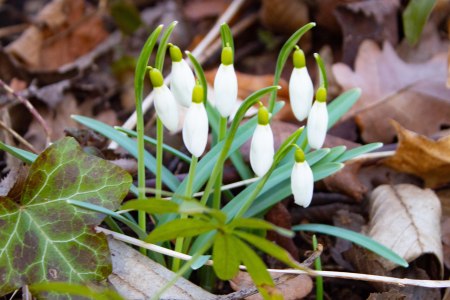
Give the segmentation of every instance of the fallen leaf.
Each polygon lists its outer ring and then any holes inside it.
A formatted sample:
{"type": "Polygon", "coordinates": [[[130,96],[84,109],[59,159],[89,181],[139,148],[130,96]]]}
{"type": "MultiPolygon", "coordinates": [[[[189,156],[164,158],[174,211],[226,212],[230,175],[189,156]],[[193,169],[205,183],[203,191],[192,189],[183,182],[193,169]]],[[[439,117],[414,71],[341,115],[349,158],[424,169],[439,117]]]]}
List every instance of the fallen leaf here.
{"type": "Polygon", "coordinates": [[[427,187],[435,188],[444,184],[450,182],[450,158],[449,154],[450,148],[450,136],[444,137],[436,141],[434,141],[426,137],[406,129],[396,122],[392,122],[398,134],[399,144],[394,156],[387,158],[383,163],[398,171],[412,174],[418,176],[424,180],[427,187]]]}
{"type": "Polygon", "coordinates": [[[93,49],[108,36],[100,16],[94,13],[94,9],[83,0],[64,0],[58,1],[54,0],[45,6],[40,12],[36,18],[36,23],[41,23],[41,26],[35,25],[31,25],[19,38],[5,48],[8,53],[14,56],[31,70],[47,71],[54,70],[73,61],[93,49]]]}
{"type": "MultiPolygon", "coordinates": [[[[430,276],[438,278],[442,277],[443,273],[443,251],[441,243],[441,229],[440,225],[441,211],[440,201],[432,190],[428,189],[421,189],[413,185],[406,184],[394,185],[396,186],[384,185],[380,186],[373,191],[370,197],[370,221],[368,225],[367,234],[376,241],[386,246],[409,262],[411,262],[428,253],[437,263],[430,263],[429,266],[437,265],[439,270],[430,270],[430,276]],[[437,271],[436,274],[432,271],[437,271]]],[[[379,261],[386,270],[391,270],[397,266],[389,261],[379,258],[379,261]]]]}
{"type": "Polygon", "coordinates": [[[22,286],[45,281],[67,281],[75,283],[98,282],[111,273],[111,265],[107,242],[104,235],[95,233],[93,228],[103,220],[104,215],[78,208],[67,203],[66,200],[76,200],[99,205],[111,210],[116,210],[127,193],[132,179],[126,172],[104,160],[84,154],[73,138],[66,138],[55,143],[40,154],[31,166],[19,203],[14,202],[10,197],[0,197],[0,295],[4,295],[22,286]]]}
{"type": "MultiPolygon", "coordinates": [[[[309,276],[305,275],[301,275],[293,276],[288,274],[272,273],[271,274],[276,284],[276,287],[282,294],[285,300],[292,300],[301,299],[305,297],[312,291],[313,285],[312,280],[309,276]]],[[[258,293],[253,294],[249,296],[245,295],[246,292],[253,290],[257,291],[252,280],[249,275],[245,272],[240,272],[237,276],[230,281],[231,286],[234,290],[239,291],[244,293],[240,298],[244,298],[248,300],[259,300],[264,298],[258,293]]]]}
{"type": "Polygon", "coordinates": [[[291,34],[304,25],[309,22],[309,9],[305,2],[294,0],[286,0],[282,1],[272,0],[263,0],[260,12],[260,18],[263,25],[268,28],[277,32],[291,34]]]}
{"type": "Polygon", "coordinates": [[[400,5],[399,0],[390,0],[368,1],[364,0],[338,5],[334,13],[339,24],[342,29],[343,43],[343,56],[342,61],[348,65],[352,65],[357,54],[358,49],[360,45],[364,40],[369,39],[379,42],[388,41],[395,45],[398,40],[398,26],[397,13],[400,5]]]}
{"type": "Polygon", "coordinates": [[[346,90],[351,88],[358,87],[362,89],[361,98],[344,117],[344,119],[355,117],[361,132],[362,137],[365,142],[378,142],[391,143],[395,135],[395,133],[386,120],[393,119],[414,131],[422,134],[429,135],[439,131],[441,126],[450,125],[450,90],[445,88],[446,60],[446,55],[442,53],[436,55],[429,61],[419,64],[407,64],[399,58],[390,44],[385,42],[382,50],[372,41],[365,41],[360,46],[355,64],[355,71],[351,70],[347,65],[340,63],[333,65],[333,72],[339,84],[346,90]]]}
{"type": "Polygon", "coordinates": [[[442,239],[444,254],[444,263],[447,269],[450,269],[450,217],[446,217],[442,223],[441,225],[442,229],[442,239]]]}
{"type": "Polygon", "coordinates": [[[342,193],[358,201],[362,201],[363,197],[367,190],[363,183],[359,179],[359,171],[363,162],[364,161],[356,161],[345,164],[344,168],[332,175],[324,179],[323,182],[328,191],[342,193]]]}
{"type": "MultiPolygon", "coordinates": [[[[111,252],[111,257],[113,268],[111,275],[109,275],[108,280],[121,295],[127,299],[149,299],[153,296],[171,280],[176,274],[157,263],[125,244],[111,238],[107,241],[111,252]]],[[[215,295],[209,293],[182,277],[162,295],[164,299],[216,299],[215,295]]]]}

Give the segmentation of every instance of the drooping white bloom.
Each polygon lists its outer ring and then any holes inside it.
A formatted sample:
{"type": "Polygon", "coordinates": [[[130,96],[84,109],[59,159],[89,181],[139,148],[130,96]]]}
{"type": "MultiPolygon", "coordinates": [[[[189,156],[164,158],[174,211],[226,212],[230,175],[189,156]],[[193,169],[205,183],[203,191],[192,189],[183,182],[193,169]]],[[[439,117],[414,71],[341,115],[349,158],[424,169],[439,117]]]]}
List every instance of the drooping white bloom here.
{"type": "Polygon", "coordinates": [[[170,88],[173,94],[176,101],[181,105],[185,107],[190,107],[191,103],[192,92],[195,85],[195,79],[192,71],[186,61],[182,59],[182,55],[180,49],[176,46],[170,44],[170,53],[172,61],[172,72],[171,77],[170,88]]]}
{"type": "Polygon", "coordinates": [[[300,206],[307,207],[310,205],[312,199],[314,184],[314,180],[312,171],[308,163],[304,158],[303,150],[298,149],[295,154],[295,159],[296,161],[293,167],[291,174],[291,188],[295,203],[300,206]]]}
{"type": "Polygon", "coordinates": [[[215,77],[214,84],[214,93],[215,105],[222,117],[229,117],[233,111],[234,106],[237,100],[238,86],[237,79],[234,68],[233,63],[233,55],[231,47],[224,47],[222,51],[222,62],[219,68],[215,77]]]}
{"type": "Polygon", "coordinates": [[[314,91],[313,84],[306,67],[304,54],[302,50],[297,47],[293,55],[293,60],[294,68],[291,74],[289,82],[289,91],[290,103],[295,117],[300,121],[302,121],[307,118],[311,108],[314,95],[314,91]]]}
{"type": "Polygon", "coordinates": [[[201,156],[205,150],[207,144],[208,134],[208,120],[206,111],[203,102],[203,89],[201,85],[197,84],[194,88],[192,95],[192,103],[188,110],[186,114],[182,131],[182,135],[184,143],[189,152],[193,155],[197,157],[201,156]]]}
{"type": "Polygon", "coordinates": [[[313,105],[310,112],[307,122],[307,134],[308,142],[311,148],[318,149],[322,147],[325,140],[327,130],[328,126],[328,114],[326,102],[326,90],[321,86],[316,94],[316,100],[313,105]]]}
{"type": "Polygon", "coordinates": [[[155,109],[158,116],[166,128],[171,131],[176,131],[178,128],[178,124],[179,120],[177,104],[170,90],[164,83],[162,75],[160,71],[154,68],[152,68],[150,72],[150,76],[154,89],[155,96],[154,101],[155,109]]]}
{"type": "Polygon", "coordinates": [[[269,113],[265,107],[261,106],[258,112],[258,123],[253,135],[251,143],[250,154],[250,163],[253,170],[257,176],[261,177],[265,175],[272,165],[273,161],[274,153],[274,140],[272,131],[269,122],[269,113]]]}

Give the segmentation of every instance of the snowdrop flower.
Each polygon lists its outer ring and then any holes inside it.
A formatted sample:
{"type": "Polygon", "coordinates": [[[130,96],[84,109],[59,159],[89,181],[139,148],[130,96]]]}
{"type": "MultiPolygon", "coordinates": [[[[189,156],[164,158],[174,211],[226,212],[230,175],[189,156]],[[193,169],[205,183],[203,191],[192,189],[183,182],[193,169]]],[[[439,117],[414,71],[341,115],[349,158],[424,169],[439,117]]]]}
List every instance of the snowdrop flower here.
{"type": "Polygon", "coordinates": [[[326,103],[327,91],[322,85],[317,91],[316,96],[316,100],[313,105],[310,112],[307,122],[307,134],[308,142],[311,148],[318,149],[322,147],[325,140],[327,130],[328,126],[328,113],[326,103]]]}
{"type": "Polygon", "coordinates": [[[233,64],[233,52],[231,47],[227,46],[222,49],[221,60],[221,64],[219,68],[215,77],[214,84],[214,94],[215,104],[222,117],[229,117],[232,112],[237,99],[238,88],[237,79],[234,69],[233,64]]]}
{"type": "Polygon", "coordinates": [[[265,175],[270,168],[273,162],[274,152],[274,143],[273,134],[269,122],[269,113],[267,109],[261,103],[261,105],[258,111],[258,123],[253,135],[251,143],[250,154],[250,163],[253,170],[257,176],[261,177],[265,175]]]}
{"type": "Polygon", "coordinates": [[[295,117],[300,121],[306,119],[311,109],[314,92],[313,84],[306,67],[304,54],[302,50],[296,46],[296,50],[294,51],[293,58],[294,69],[293,70],[289,82],[289,93],[291,106],[295,117]]]}
{"type": "Polygon", "coordinates": [[[176,101],[181,105],[188,108],[191,104],[191,98],[193,89],[195,85],[195,79],[192,71],[186,61],[182,59],[182,55],[180,49],[172,44],[169,44],[170,50],[170,54],[172,62],[172,72],[171,77],[170,88],[173,94],[176,101]]]}
{"type": "Polygon", "coordinates": [[[178,108],[175,100],[171,92],[168,87],[164,84],[164,80],[162,75],[160,71],[155,68],[151,68],[150,72],[150,77],[152,84],[154,88],[155,97],[154,103],[156,112],[163,124],[168,130],[173,131],[177,131],[179,119],[178,114],[178,108]]]}
{"type": "Polygon", "coordinates": [[[291,188],[295,203],[300,206],[307,207],[310,205],[312,199],[314,183],[313,173],[308,163],[305,159],[304,153],[299,147],[295,153],[295,163],[292,170],[291,175],[291,188]]]}
{"type": "Polygon", "coordinates": [[[192,95],[192,103],[188,110],[186,114],[182,131],[182,135],[184,143],[189,152],[194,156],[199,157],[203,154],[207,144],[208,134],[208,120],[206,111],[204,105],[204,101],[203,88],[200,84],[196,84],[193,90],[192,95]]]}

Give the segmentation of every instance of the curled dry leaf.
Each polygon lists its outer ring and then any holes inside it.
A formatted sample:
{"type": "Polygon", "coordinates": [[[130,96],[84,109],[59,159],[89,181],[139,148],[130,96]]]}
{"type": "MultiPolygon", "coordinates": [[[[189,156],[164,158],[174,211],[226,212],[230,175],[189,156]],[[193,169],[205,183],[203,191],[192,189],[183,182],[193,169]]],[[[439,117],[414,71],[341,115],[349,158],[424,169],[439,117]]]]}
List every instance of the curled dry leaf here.
{"type": "Polygon", "coordinates": [[[360,87],[362,91],[361,99],[352,108],[344,118],[356,117],[357,123],[361,130],[363,140],[367,142],[381,142],[388,143],[393,140],[395,133],[386,120],[393,119],[412,130],[421,134],[430,135],[440,130],[441,126],[450,124],[450,90],[445,88],[446,72],[446,53],[438,54],[428,61],[420,64],[408,64],[401,60],[389,43],[384,43],[382,51],[373,41],[365,41],[360,46],[355,64],[355,71],[351,70],[347,65],[340,63],[333,65],[333,72],[339,84],[345,89],[360,87]]]}
{"type": "MultiPolygon", "coordinates": [[[[373,191],[370,198],[370,220],[367,232],[370,237],[389,248],[401,256],[410,263],[424,254],[430,254],[437,259],[440,267],[440,276],[443,276],[443,251],[441,243],[441,229],[440,225],[441,211],[441,207],[440,202],[435,193],[429,189],[421,189],[413,185],[406,184],[394,185],[396,186],[386,185],[380,186],[373,191]]],[[[396,267],[393,263],[386,260],[379,261],[388,271],[396,267]]]]}
{"type": "Polygon", "coordinates": [[[93,9],[84,0],[63,0],[61,1],[52,1],[43,8],[36,19],[37,23],[41,23],[42,26],[34,25],[30,26],[21,36],[6,48],[8,53],[14,56],[28,67],[34,70],[47,71],[54,70],[63,65],[72,62],[77,58],[87,53],[94,48],[108,36],[100,16],[94,13],[93,9]]]}
{"type": "Polygon", "coordinates": [[[395,155],[385,160],[384,163],[395,170],[415,175],[420,177],[424,180],[427,187],[434,188],[450,182],[450,135],[435,141],[404,128],[394,121],[392,123],[397,132],[399,141],[398,147],[395,155]]]}

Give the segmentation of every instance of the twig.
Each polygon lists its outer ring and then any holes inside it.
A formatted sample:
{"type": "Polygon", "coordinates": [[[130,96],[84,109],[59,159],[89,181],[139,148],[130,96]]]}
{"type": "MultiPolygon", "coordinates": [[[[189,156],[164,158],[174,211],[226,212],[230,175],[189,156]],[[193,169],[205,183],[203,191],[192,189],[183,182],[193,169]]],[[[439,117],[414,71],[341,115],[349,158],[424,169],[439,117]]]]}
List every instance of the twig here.
{"type": "Polygon", "coordinates": [[[9,93],[16,99],[24,105],[37,120],[40,123],[44,130],[46,135],[47,144],[50,144],[51,129],[43,118],[31,103],[25,98],[21,96],[17,93],[8,85],[3,81],[0,78],[0,87],[9,93]]]}
{"type": "MultiPolygon", "coordinates": [[[[394,284],[402,286],[408,285],[425,287],[430,288],[450,288],[450,280],[423,280],[404,278],[397,278],[393,277],[376,275],[333,271],[317,271],[311,270],[307,272],[302,270],[290,269],[268,269],[269,272],[273,273],[296,274],[304,274],[312,276],[321,276],[325,277],[367,281],[372,282],[380,282],[390,284],[394,284]]],[[[166,255],[184,260],[190,260],[191,256],[171,250],[155,245],[143,242],[137,239],[97,226],[95,230],[111,236],[115,239],[137,246],[144,248],[166,255]]],[[[213,265],[213,260],[207,260],[206,265],[213,265]]],[[[245,270],[245,266],[240,265],[240,269],[245,270]]]]}
{"type": "Polygon", "coordinates": [[[29,150],[37,154],[38,152],[34,147],[23,138],[15,131],[2,121],[0,119],[0,127],[1,127],[7,131],[9,133],[21,143],[29,150]]]}
{"type": "Polygon", "coordinates": [[[392,156],[395,154],[395,151],[380,151],[382,152],[367,153],[360,155],[352,159],[347,161],[346,163],[362,160],[375,159],[384,158],[392,156]]]}
{"type": "MultiPolygon", "coordinates": [[[[202,63],[208,58],[204,55],[200,57],[200,56],[205,50],[208,45],[212,43],[219,33],[221,24],[229,21],[242,5],[246,0],[234,0],[229,6],[225,12],[220,17],[215,24],[203,39],[195,48],[192,52],[192,56],[198,57],[198,61],[202,63]]],[[[142,104],[142,110],[144,114],[151,106],[153,102],[153,91],[147,95],[142,104]]],[[[122,127],[129,129],[133,129],[136,124],[136,110],[127,120],[122,127]]],[[[108,148],[115,149],[119,146],[116,142],[112,142],[108,148]]],[[[166,76],[164,82],[167,84],[170,78],[170,74],[166,76]]]]}

